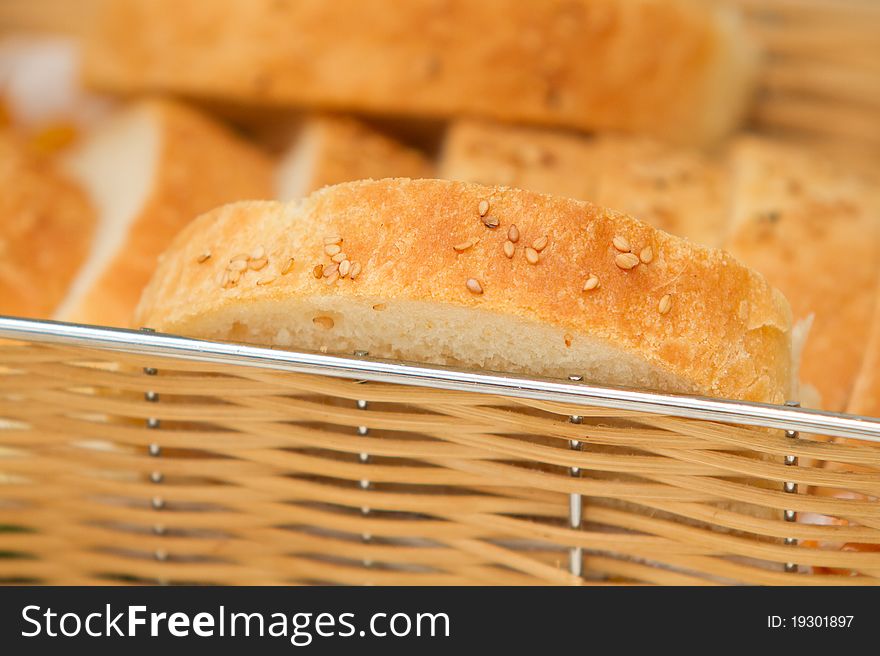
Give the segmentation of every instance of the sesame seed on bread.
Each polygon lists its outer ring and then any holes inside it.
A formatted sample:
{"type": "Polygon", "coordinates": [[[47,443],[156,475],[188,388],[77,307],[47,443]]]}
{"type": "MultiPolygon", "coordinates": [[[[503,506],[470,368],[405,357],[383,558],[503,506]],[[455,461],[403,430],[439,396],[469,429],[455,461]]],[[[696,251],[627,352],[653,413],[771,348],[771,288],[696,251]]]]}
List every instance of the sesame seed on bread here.
{"type": "Polygon", "coordinates": [[[591,382],[777,403],[788,398],[791,373],[791,320],[787,301],[760,276],[721,251],[694,245],[619,213],[582,202],[508,188],[437,180],[386,179],[342,184],[320,190],[298,203],[244,202],[220,207],[189,224],[162,257],[136,311],[136,325],[197,337],[345,353],[364,348],[373,356],[550,376],[580,374],[591,382]],[[495,229],[484,223],[488,215],[498,219],[495,229]],[[513,244],[513,258],[504,253],[506,244],[513,244]]]}
{"type": "Polygon", "coordinates": [[[650,138],[609,134],[590,136],[564,131],[460,118],[451,124],[445,135],[439,166],[440,177],[486,184],[500,184],[593,202],[625,212],[658,228],[707,246],[720,246],[726,231],[730,205],[728,176],[724,162],[700,150],[672,146],[650,138]]]}

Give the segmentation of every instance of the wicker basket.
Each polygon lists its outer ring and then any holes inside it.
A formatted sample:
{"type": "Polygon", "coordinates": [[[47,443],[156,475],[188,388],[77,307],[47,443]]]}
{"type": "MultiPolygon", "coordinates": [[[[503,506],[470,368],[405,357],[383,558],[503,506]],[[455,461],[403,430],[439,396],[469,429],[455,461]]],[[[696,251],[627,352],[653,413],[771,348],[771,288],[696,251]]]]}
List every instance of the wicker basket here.
{"type": "Polygon", "coordinates": [[[799,409],[595,388],[579,382],[528,379],[328,355],[295,353],[137,332],[0,318],[0,413],[0,581],[60,584],[153,583],[234,584],[575,584],[595,582],[675,584],[880,584],[880,475],[880,422],[799,409]],[[849,438],[830,444],[817,433],[849,438]]]}

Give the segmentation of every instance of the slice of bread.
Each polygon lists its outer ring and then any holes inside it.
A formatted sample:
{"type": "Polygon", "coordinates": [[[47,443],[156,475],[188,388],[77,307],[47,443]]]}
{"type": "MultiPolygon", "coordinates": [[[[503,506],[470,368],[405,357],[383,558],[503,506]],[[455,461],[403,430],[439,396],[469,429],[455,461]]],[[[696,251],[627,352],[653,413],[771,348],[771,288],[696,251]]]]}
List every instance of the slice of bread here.
{"type": "Polygon", "coordinates": [[[185,335],[344,353],[366,348],[373,356],[551,376],[582,374],[590,382],[781,403],[789,394],[791,361],[790,311],[784,298],[758,275],[721,251],[696,246],[619,213],[581,202],[512,189],[446,181],[395,179],[350,183],[324,188],[299,203],[236,203],[208,213],[187,226],[162,257],[137,311],[136,324],[185,335]]]}
{"type": "Polygon", "coordinates": [[[8,131],[0,131],[0,255],[0,314],[49,318],[63,297],[68,286],[87,255],[96,220],[94,210],[85,191],[47,159],[33,154],[24,142],[8,131]]]}
{"type": "Polygon", "coordinates": [[[880,197],[873,183],[821,154],[767,139],[742,138],[734,147],[730,158],[734,184],[731,234],[725,246],[734,256],[763,274],[790,299],[795,319],[816,315],[802,356],[801,379],[819,390],[825,410],[844,411],[861,364],[875,303],[880,265],[880,197]]]}
{"type": "Polygon", "coordinates": [[[431,178],[432,166],[426,157],[416,150],[407,147],[361,121],[348,117],[328,115],[307,116],[298,126],[288,148],[282,156],[276,169],[275,184],[275,199],[286,201],[301,198],[324,186],[362,179],[394,177],[431,178]]]}
{"type": "Polygon", "coordinates": [[[697,150],[671,147],[651,139],[603,136],[598,138],[595,147],[597,154],[594,166],[599,171],[596,203],[628,213],[656,227],[705,245],[716,247],[721,245],[729,221],[730,183],[725,162],[697,150]]]}
{"type": "Polygon", "coordinates": [[[736,11],[713,3],[690,0],[467,0],[398,2],[390,11],[386,0],[188,0],[183,8],[178,0],[120,0],[106,3],[88,51],[86,77],[94,86],[116,92],[162,91],[253,105],[279,105],[426,117],[477,116],[545,125],[644,132],[689,142],[711,142],[736,127],[749,98],[756,56],[736,11]]]}
{"type": "Polygon", "coordinates": [[[167,101],[143,101],[123,110],[85,140],[66,160],[66,167],[90,193],[99,211],[99,225],[87,262],[83,265],[56,316],[60,319],[93,324],[128,326],[142,289],[155,268],[157,257],[168,245],[177,232],[195,216],[214,207],[238,199],[271,197],[272,190],[272,164],[264,155],[210,119],[182,105],[167,101]]]}
{"type": "Polygon", "coordinates": [[[729,207],[729,181],[724,163],[718,159],[691,149],[672,147],[648,138],[614,136],[586,137],[572,133],[462,119],[452,124],[446,135],[440,165],[441,177],[490,184],[503,184],[546,193],[590,201],[628,213],[659,228],[706,245],[719,246],[726,229],[729,207]]]}
{"type": "Polygon", "coordinates": [[[505,185],[552,195],[595,202],[598,185],[597,154],[593,139],[573,132],[523,126],[472,119],[461,119],[450,124],[444,138],[438,166],[439,177],[488,185],[505,185]]]}

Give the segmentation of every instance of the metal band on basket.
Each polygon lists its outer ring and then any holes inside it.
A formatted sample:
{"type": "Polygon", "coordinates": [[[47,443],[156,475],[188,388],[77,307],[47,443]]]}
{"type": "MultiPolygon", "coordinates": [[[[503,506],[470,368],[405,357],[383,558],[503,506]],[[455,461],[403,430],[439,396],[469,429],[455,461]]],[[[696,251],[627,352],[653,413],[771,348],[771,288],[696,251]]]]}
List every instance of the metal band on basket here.
{"type": "MultiPolygon", "coordinates": [[[[358,425],[357,432],[359,436],[365,437],[369,435],[369,428],[365,425],[358,425]]],[[[361,489],[365,491],[372,487],[368,478],[362,478],[359,483],[361,489]]],[[[361,452],[359,455],[360,462],[365,465],[370,463],[370,455],[366,452],[361,452]]],[[[368,401],[364,400],[357,400],[356,404],[359,410],[368,410],[368,401]]],[[[357,357],[368,357],[369,352],[364,350],[356,350],[353,354],[357,357]]],[[[365,532],[362,535],[362,539],[366,544],[372,540],[371,533],[365,532]]],[[[369,506],[365,505],[361,507],[361,511],[364,516],[369,515],[370,511],[369,506]]],[[[368,558],[364,558],[362,562],[365,567],[372,567],[372,561],[368,558]]]]}
{"type": "MultiPolygon", "coordinates": [[[[796,482],[790,481],[785,481],[783,487],[785,493],[798,494],[798,486],[796,482]]],[[[787,522],[796,522],[797,518],[797,512],[787,508],[784,512],[784,520],[787,522]]],[[[787,466],[798,466],[798,458],[793,455],[786,455],[783,463],[787,466]]],[[[799,439],[799,431],[793,430],[786,430],[785,433],[786,438],[794,440],[799,439]]],[[[784,566],[785,572],[798,572],[798,566],[796,563],[788,562],[784,566]]],[[[792,537],[786,537],[783,542],[787,545],[797,545],[797,539],[792,537]]],[[[789,401],[784,404],[788,407],[800,407],[800,403],[796,401],[789,401]]]]}
{"type": "MultiPolygon", "coordinates": [[[[149,478],[152,484],[159,485],[164,482],[164,474],[158,466],[151,471],[149,478]]],[[[151,457],[157,459],[161,458],[162,452],[161,445],[156,441],[151,441],[148,447],[148,452],[151,457]]],[[[165,506],[165,501],[161,494],[152,496],[151,505],[154,511],[161,511],[165,506]]],[[[158,430],[162,426],[158,417],[147,417],[145,426],[150,430],[158,430]]],[[[149,403],[158,403],[160,399],[159,394],[153,390],[149,390],[144,393],[144,400],[149,403]]],[[[155,560],[162,562],[167,561],[169,553],[162,549],[156,549],[154,553],[155,560]]],[[[166,531],[164,525],[158,523],[153,525],[153,532],[158,536],[164,535],[166,531]]],[[[143,373],[148,376],[158,376],[158,370],[153,367],[143,367],[143,373]]],[[[141,330],[147,332],[156,332],[151,328],[142,328],[141,330]]],[[[157,583],[163,585],[167,583],[164,579],[158,579],[157,583]]]]}
{"type": "MultiPolygon", "coordinates": [[[[583,504],[582,495],[578,493],[572,493],[569,497],[569,523],[571,529],[577,530],[581,529],[583,518],[583,504]]],[[[579,545],[570,548],[569,558],[570,560],[569,567],[571,574],[579,577],[583,576],[583,549],[579,545]]],[[[573,465],[570,469],[570,475],[575,478],[580,478],[581,472],[580,468],[573,465]]],[[[579,440],[569,440],[569,446],[574,451],[579,451],[581,447],[579,440]]],[[[581,416],[571,415],[568,420],[573,424],[581,424],[583,420],[581,416]]],[[[573,382],[583,382],[583,376],[570,374],[569,379],[573,382]]]]}

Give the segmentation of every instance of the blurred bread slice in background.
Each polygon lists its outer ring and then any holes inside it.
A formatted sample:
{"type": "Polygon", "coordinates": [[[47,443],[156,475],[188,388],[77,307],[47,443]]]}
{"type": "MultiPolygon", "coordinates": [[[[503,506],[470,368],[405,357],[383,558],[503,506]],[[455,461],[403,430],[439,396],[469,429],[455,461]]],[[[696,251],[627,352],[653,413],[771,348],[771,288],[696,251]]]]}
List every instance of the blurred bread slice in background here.
{"type": "Polygon", "coordinates": [[[85,71],[88,82],[103,90],[125,94],[159,91],[244,104],[296,106],[380,114],[437,117],[468,115],[589,130],[606,129],[642,132],[680,141],[703,143],[716,140],[738,126],[748,102],[757,54],[735,11],[717,4],[690,0],[446,0],[409,0],[391,5],[384,0],[187,0],[111,0],[102,4],[89,46],[85,71]]]}
{"type": "Polygon", "coordinates": [[[98,229],[88,257],[57,313],[58,319],[105,325],[127,326],[142,289],[155,267],[157,258],[178,231],[199,214],[226,202],[246,198],[266,198],[272,196],[272,164],[266,156],[213,120],[181,104],[169,101],[147,100],[123,109],[88,137],[64,159],[67,170],[88,190],[99,213],[98,229]]]}
{"type": "Polygon", "coordinates": [[[597,188],[596,154],[592,139],[569,131],[530,127],[472,119],[463,119],[450,123],[443,142],[438,165],[440,176],[447,179],[474,182],[487,185],[502,185],[581,200],[594,200],[597,188]]]}
{"type": "Polygon", "coordinates": [[[598,136],[594,146],[596,153],[597,187],[595,202],[628,213],[661,229],[705,245],[720,246],[727,228],[730,197],[730,182],[725,162],[719,157],[688,148],[677,148],[648,138],[609,136],[598,136]]]}
{"type": "Polygon", "coordinates": [[[423,178],[432,176],[433,166],[426,156],[414,149],[410,148],[359,120],[348,117],[328,115],[306,116],[297,127],[276,167],[275,186],[275,198],[284,201],[300,198],[324,186],[361,179],[396,177],[423,178]]]}
{"type": "Polygon", "coordinates": [[[48,159],[33,153],[24,140],[14,135],[8,130],[0,130],[0,246],[0,314],[42,318],[49,318],[64,296],[68,286],[87,255],[95,224],[95,212],[85,191],[75,182],[66,176],[48,159]]]}
{"type": "Polygon", "coordinates": [[[802,356],[801,379],[819,390],[825,410],[844,411],[861,364],[876,301],[878,276],[880,272],[880,199],[875,182],[818,151],[811,151],[781,142],[747,137],[740,139],[731,150],[731,167],[734,183],[731,235],[724,246],[739,260],[763,273],[790,301],[795,319],[816,315],[802,356]]]}
{"type": "Polygon", "coordinates": [[[671,146],[649,138],[615,136],[587,137],[564,131],[530,128],[464,119],[452,124],[447,134],[439,166],[441,177],[487,184],[501,184],[589,201],[628,213],[661,229],[706,245],[719,246],[726,228],[729,199],[729,182],[725,166],[719,159],[691,149],[671,146]]]}

